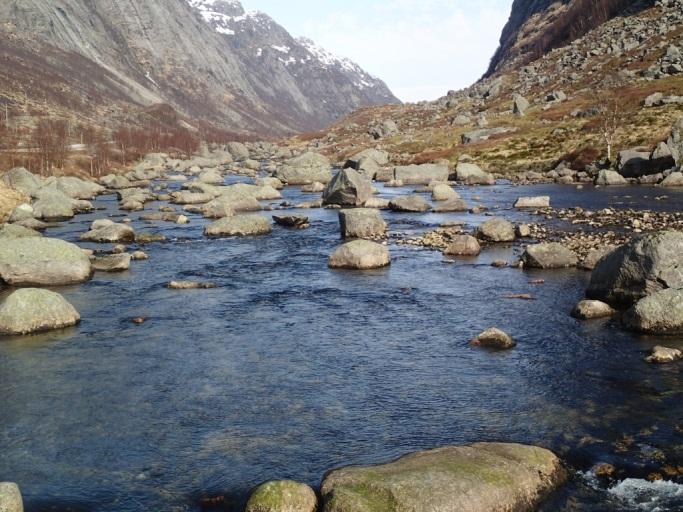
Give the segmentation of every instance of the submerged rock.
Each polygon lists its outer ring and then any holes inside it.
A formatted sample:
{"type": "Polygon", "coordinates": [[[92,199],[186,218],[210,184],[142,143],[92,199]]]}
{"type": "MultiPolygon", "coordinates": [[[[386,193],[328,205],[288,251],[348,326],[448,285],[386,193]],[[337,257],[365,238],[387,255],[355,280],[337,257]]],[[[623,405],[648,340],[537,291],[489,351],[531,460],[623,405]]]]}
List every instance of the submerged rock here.
{"type": "Polygon", "coordinates": [[[578,258],[575,253],[562,245],[561,243],[543,243],[528,246],[522,256],[522,260],[525,266],[530,268],[547,269],[554,269],[572,267],[576,266],[578,262],[578,258]]]}
{"type": "Polygon", "coordinates": [[[271,481],[258,486],[251,495],[246,505],[245,512],[316,512],[318,504],[316,493],[307,485],[292,481],[271,481]]]}
{"type": "Polygon", "coordinates": [[[615,314],[615,310],[610,306],[604,302],[593,300],[583,300],[576,305],[571,314],[575,318],[583,320],[588,320],[609,317],[615,314]]]}
{"type": "Polygon", "coordinates": [[[515,347],[516,343],[508,334],[501,330],[496,328],[489,328],[470,341],[472,345],[497,350],[507,350],[515,347]]]}
{"type": "Polygon", "coordinates": [[[593,271],[587,293],[588,298],[601,300],[612,305],[630,305],[644,297],[667,288],[683,287],[683,233],[672,231],[664,231],[646,235],[616,249],[601,259],[593,271]]]}
{"type": "Polygon", "coordinates": [[[0,306],[0,334],[21,335],[73,326],[80,321],[80,316],[74,307],[60,295],[49,290],[30,288],[25,288],[13,292],[0,306]]]}
{"type": "Polygon", "coordinates": [[[305,216],[299,215],[294,215],[280,216],[274,215],[273,218],[276,224],[285,227],[297,229],[305,229],[310,227],[309,218],[305,216]]]}
{"type": "Polygon", "coordinates": [[[58,239],[29,237],[0,242],[0,279],[13,286],[60,286],[80,283],[89,280],[92,274],[91,264],[89,258],[78,246],[58,239]]]}
{"type": "Polygon", "coordinates": [[[171,281],[168,285],[168,289],[180,290],[203,289],[210,289],[217,288],[215,284],[207,282],[183,281],[171,281]]]}
{"type": "Polygon", "coordinates": [[[510,242],[516,239],[515,229],[513,224],[505,219],[493,218],[482,223],[477,230],[477,236],[482,239],[493,242],[510,242]]]}
{"type": "Polygon", "coordinates": [[[363,270],[380,268],[389,266],[391,262],[389,251],[385,246],[368,240],[355,240],[344,244],[335,250],[329,259],[328,264],[329,268],[363,270]]]}
{"type": "Polygon", "coordinates": [[[643,298],[630,308],[624,315],[624,324],[629,328],[643,333],[668,335],[675,334],[683,334],[683,289],[665,289],[643,298]]]}
{"type": "Polygon", "coordinates": [[[646,358],[646,361],[651,363],[664,364],[674,362],[683,359],[683,352],[680,350],[661,346],[657,346],[652,349],[651,355],[646,358]]]}
{"type": "Polygon", "coordinates": [[[261,215],[250,214],[252,215],[238,215],[231,217],[227,217],[214,222],[206,227],[204,231],[205,235],[211,237],[246,236],[252,236],[268,234],[272,231],[272,226],[269,219],[261,215]]]}
{"type": "Polygon", "coordinates": [[[120,272],[129,270],[132,257],[130,254],[114,254],[96,258],[93,262],[93,267],[96,271],[113,272],[120,272]]]}
{"type": "Polygon", "coordinates": [[[470,445],[448,447],[409,454],[391,463],[374,466],[349,467],[330,472],[324,479],[321,490],[325,505],[324,512],[465,512],[532,512],[548,494],[565,481],[567,476],[558,457],[543,448],[515,444],[493,443],[478,443],[470,445]]]}
{"type": "Polygon", "coordinates": [[[20,490],[17,484],[8,482],[0,482],[0,512],[22,512],[24,511],[22,498],[20,490]]]}
{"type": "Polygon", "coordinates": [[[357,209],[340,210],[339,214],[339,220],[342,238],[377,238],[384,237],[387,229],[387,225],[379,211],[375,209],[361,208],[357,209]]]}

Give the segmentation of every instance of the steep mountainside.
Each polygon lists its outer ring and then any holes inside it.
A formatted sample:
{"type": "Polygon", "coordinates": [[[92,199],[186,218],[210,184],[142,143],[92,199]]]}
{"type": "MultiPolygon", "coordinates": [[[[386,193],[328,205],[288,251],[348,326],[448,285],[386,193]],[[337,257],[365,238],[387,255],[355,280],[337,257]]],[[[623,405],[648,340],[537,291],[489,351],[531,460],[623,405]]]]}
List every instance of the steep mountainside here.
{"type": "Polygon", "coordinates": [[[113,117],[129,111],[162,103],[169,104],[190,120],[208,121],[224,128],[262,134],[279,134],[318,128],[359,107],[398,102],[386,86],[348,61],[332,58],[309,43],[298,42],[264,13],[246,13],[238,1],[214,0],[118,0],[6,0],[0,3],[0,47],[3,64],[0,74],[0,100],[38,112],[45,109],[113,117]]]}
{"type": "Polygon", "coordinates": [[[502,69],[508,69],[516,65],[524,64],[541,57],[551,50],[568,44],[615,17],[633,14],[654,4],[654,0],[514,0],[510,18],[502,33],[499,47],[492,59],[487,77],[502,69]]]}

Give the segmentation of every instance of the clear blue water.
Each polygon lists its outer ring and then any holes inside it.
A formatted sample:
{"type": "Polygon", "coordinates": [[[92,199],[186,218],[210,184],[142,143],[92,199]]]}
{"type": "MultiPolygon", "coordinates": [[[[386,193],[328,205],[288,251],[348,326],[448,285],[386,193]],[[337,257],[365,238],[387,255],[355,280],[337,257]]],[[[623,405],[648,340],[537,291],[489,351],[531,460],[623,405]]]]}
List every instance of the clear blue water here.
{"type": "MultiPolygon", "coordinates": [[[[520,253],[519,246],[492,247],[476,259],[446,261],[438,252],[391,244],[392,267],[363,273],[328,270],[327,257],[340,242],[336,210],[304,210],[312,219],[312,229],[297,231],[276,227],[271,235],[259,238],[208,240],[201,235],[205,219],[193,215],[188,226],[138,221],[140,213],[131,214],[135,229],[165,233],[169,241],[143,247],[151,258],[120,274],[99,273],[85,285],[58,289],[82,313],[82,324],[72,329],[29,337],[0,340],[0,479],[20,483],[28,511],[200,511],[203,497],[223,496],[222,510],[238,510],[252,486],[269,479],[292,478],[318,486],[325,471],[343,465],[385,461],[413,450],[473,441],[498,440],[539,444],[555,450],[578,473],[598,462],[612,462],[624,471],[620,476],[641,479],[666,464],[683,465],[683,394],[680,364],[653,367],[642,360],[656,340],[624,333],[614,321],[580,323],[568,315],[583,293],[590,275],[578,270],[534,272],[489,267],[491,260],[520,253]],[[493,353],[470,348],[467,340],[494,324],[512,334],[520,344],[513,352],[493,353]],[[164,286],[173,279],[213,281],[218,289],[173,292],[164,286]],[[513,301],[505,295],[530,292],[537,301],[513,301]],[[634,441],[621,453],[614,445],[626,435],[634,441]],[[147,323],[137,326],[130,319],[147,316],[147,323]],[[529,284],[534,279],[545,279],[545,285],[529,284]]],[[[526,213],[509,208],[516,196],[549,194],[555,206],[682,208],[683,194],[667,190],[668,201],[653,202],[662,189],[637,188],[577,190],[560,186],[517,187],[502,185],[486,189],[464,189],[460,192],[474,204],[473,196],[513,221],[534,220],[526,213]]],[[[644,505],[642,496],[612,492],[577,473],[569,484],[550,499],[543,510],[681,510],[683,498],[669,489],[644,505]]],[[[412,215],[384,213],[393,231],[420,231],[458,218],[473,226],[487,217],[463,213],[412,215]]],[[[93,219],[117,213],[115,198],[106,195],[95,202],[102,210],[50,229],[46,235],[76,240],[93,219]]],[[[290,188],[284,195],[291,203],[314,197],[290,188]]],[[[683,339],[673,338],[666,345],[683,347],[683,339]]],[[[385,196],[407,191],[383,190],[385,196]]]]}

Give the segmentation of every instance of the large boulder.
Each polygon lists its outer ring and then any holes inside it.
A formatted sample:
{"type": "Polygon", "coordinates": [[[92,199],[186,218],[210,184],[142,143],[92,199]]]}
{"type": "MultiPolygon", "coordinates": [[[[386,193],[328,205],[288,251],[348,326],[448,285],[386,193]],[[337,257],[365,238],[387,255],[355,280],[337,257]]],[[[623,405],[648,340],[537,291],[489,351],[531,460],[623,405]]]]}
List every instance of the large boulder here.
{"type": "Polygon", "coordinates": [[[331,166],[330,161],[324,156],[313,152],[309,152],[286,161],[275,173],[275,177],[284,183],[291,185],[304,185],[318,182],[326,184],[332,179],[331,166]]]}
{"type": "Polygon", "coordinates": [[[369,126],[368,133],[376,140],[397,135],[399,132],[398,127],[393,120],[384,120],[386,121],[376,122],[369,126]]]}
{"type": "Polygon", "coordinates": [[[410,454],[390,463],[381,465],[348,467],[330,472],[324,479],[321,490],[325,505],[324,512],[509,512],[533,512],[547,495],[566,480],[566,473],[558,457],[543,448],[515,444],[493,443],[478,443],[470,445],[448,447],[410,454]]]}
{"type": "Polygon", "coordinates": [[[444,201],[455,200],[460,199],[460,195],[449,185],[445,183],[438,183],[433,186],[432,191],[432,199],[435,201],[444,201]]]}
{"type": "Polygon", "coordinates": [[[513,113],[521,116],[525,115],[526,112],[530,105],[529,101],[520,94],[513,94],[513,113]]]}
{"type": "Polygon", "coordinates": [[[29,237],[40,237],[42,236],[38,231],[18,225],[12,224],[0,225],[0,243],[2,243],[6,240],[13,239],[29,237]]]}
{"type": "Polygon", "coordinates": [[[437,213],[454,212],[463,212],[468,210],[468,205],[463,199],[459,198],[453,198],[448,200],[439,202],[432,210],[437,213]]]}
{"type": "Polygon", "coordinates": [[[33,204],[34,214],[35,218],[42,219],[46,221],[55,221],[73,218],[77,210],[77,205],[74,200],[61,191],[56,189],[40,189],[33,194],[38,194],[38,198],[33,204]]]}
{"type": "Polygon", "coordinates": [[[382,268],[390,265],[391,261],[390,255],[388,249],[383,245],[367,240],[355,240],[344,244],[336,249],[330,257],[328,261],[328,267],[338,269],[345,269],[364,270],[382,268]]]}
{"type": "Polygon", "coordinates": [[[655,293],[641,299],[626,312],[623,321],[628,328],[644,333],[669,335],[683,334],[683,288],[669,288],[655,293]]]}
{"type": "Polygon", "coordinates": [[[446,165],[428,164],[419,165],[397,166],[394,170],[394,179],[403,182],[404,185],[427,185],[433,182],[444,182],[448,180],[449,174],[449,170],[446,165]]]}
{"type": "Polygon", "coordinates": [[[679,118],[672,128],[672,131],[667,141],[667,145],[675,161],[676,165],[683,166],[683,118],[679,118]]]}
{"type": "Polygon", "coordinates": [[[602,258],[593,270],[590,284],[587,291],[588,298],[601,300],[612,305],[630,305],[642,298],[668,288],[680,288],[683,284],[683,233],[674,231],[665,231],[646,235],[618,248],[602,258]]]}
{"type": "Polygon", "coordinates": [[[237,215],[220,219],[207,226],[204,231],[205,235],[211,237],[249,236],[254,236],[267,234],[272,231],[272,225],[270,220],[262,215],[252,214],[248,215],[237,215]]]}
{"type": "Polygon", "coordinates": [[[365,160],[370,159],[380,166],[388,165],[389,161],[389,154],[385,151],[370,148],[362,151],[349,158],[346,163],[345,167],[350,167],[359,170],[365,160]]]}
{"type": "Polygon", "coordinates": [[[45,289],[25,288],[14,292],[5,299],[0,306],[0,334],[11,335],[21,335],[73,326],[80,321],[80,316],[76,309],[59,294],[45,289]]]}
{"type": "Polygon", "coordinates": [[[627,185],[628,182],[622,175],[615,171],[602,169],[599,173],[595,181],[595,185],[606,186],[612,186],[627,185]]]}
{"type": "Polygon", "coordinates": [[[118,175],[110,174],[100,178],[100,183],[108,189],[114,189],[112,190],[131,188],[132,186],[131,182],[126,177],[118,175]]]}
{"type": "Polygon", "coordinates": [[[121,254],[113,254],[95,258],[92,263],[94,270],[106,272],[121,272],[129,270],[132,258],[130,254],[125,253],[121,254]]]}
{"type": "Polygon", "coordinates": [[[359,208],[357,209],[340,210],[339,215],[339,219],[342,238],[364,238],[368,239],[384,237],[388,226],[377,209],[359,208]]]}
{"type": "Polygon", "coordinates": [[[246,505],[245,512],[316,512],[318,504],[318,500],[315,492],[307,485],[292,481],[271,481],[258,486],[252,493],[246,505]]]}
{"type": "Polygon", "coordinates": [[[670,154],[662,157],[652,158],[657,155],[648,151],[642,151],[631,149],[618,152],[617,165],[617,169],[620,174],[627,178],[638,178],[645,176],[657,174],[674,166],[674,161],[670,154]]]}
{"type": "Polygon", "coordinates": [[[495,178],[490,174],[483,171],[480,167],[475,164],[464,162],[457,164],[456,171],[456,180],[469,185],[495,185],[495,178]]]}
{"type": "Polygon", "coordinates": [[[683,172],[673,172],[662,181],[661,186],[664,187],[683,187],[683,172]]]}
{"type": "Polygon", "coordinates": [[[235,161],[242,161],[248,159],[250,155],[248,148],[242,143],[238,142],[229,142],[225,147],[225,149],[235,161]]]}
{"type": "Polygon", "coordinates": [[[24,512],[22,496],[19,488],[17,484],[8,482],[0,482],[0,512],[24,512]]]}
{"type": "Polygon", "coordinates": [[[393,211],[397,212],[416,213],[420,213],[430,211],[431,207],[427,201],[420,195],[415,194],[413,195],[396,197],[390,201],[389,208],[393,211]]]}
{"type": "Polygon", "coordinates": [[[480,254],[481,250],[480,244],[476,238],[470,235],[459,235],[455,237],[444,251],[443,254],[449,256],[476,256],[480,254]]]}
{"type": "Polygon", "coordinates": [[[522,256],[522,260],[525,266],[530,268],[547,269],[552,269],[574,267],[578,264],[578,257],[574,252],[559,243],[552,242],[550,243],[542,243],[528,246],[522,256]]]}
{"type": "Polygon", "coordinates": [[[91,227],[91,230],[81,235],[80,240],[98,243],[129,243],[135,241],[135,232],[133,228],[125,224],[114,223],[103,218],[100,222],[96,221],[91,227]]]}
{"type": "Polygon", "coordinates": [[[89,280],[92,274],[91,264],[89,258],[78,246],[58,239],[29,237],[8,241],[0,243],[0,279],[13,286],[60,286],[80,283],[89,280]]]}
{"type": "Polygon", "coordinates": [[[323,193],[323,204],[328,205],[351,206],[362,206],[373,194],[373,190],[371,182],[356,171],[350,168],[339,171],[328,184],[323,193]]]}
{"type": "Polygon", "coordinates": [[[54,186],[68,196],[74,199],[93,199],[105,191],[104,187],[96,183],[88,181],[75,177],[60,177],[55,179],[54,186]]]}
{"type": "Polygon", "coordinates": [[[17,167],[5,172],[0,179],[7,187],[27,195],[32,195],[34,191],[41,187],[42,185],[41,179],[23,167],[17,167]]]}
{"type": "Polygon", "coordinates": [[[482,223],[477,230],[477,237],[484,240],[492,242],[510,242],[516,239],[515,229],[513,224],[505,219],[493,218],[482,223]]]}

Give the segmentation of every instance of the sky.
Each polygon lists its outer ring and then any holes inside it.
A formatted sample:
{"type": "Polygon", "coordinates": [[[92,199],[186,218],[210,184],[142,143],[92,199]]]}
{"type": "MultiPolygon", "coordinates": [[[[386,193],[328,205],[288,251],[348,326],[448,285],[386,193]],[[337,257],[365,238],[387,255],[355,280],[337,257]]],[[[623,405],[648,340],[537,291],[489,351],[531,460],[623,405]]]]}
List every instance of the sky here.
{"type": "Polygon", "coordinates": [[[265,12],[286,28],[292,35],[308,37],[332,53],[352,59],[367,71],[385,81],[399,99],[411,102],[437,99],[452,89],[460,89],[472,84],[486,71],[510,12],[512,0],[298,0],[294,1],[272,0],[242,0],[245,9],[265,12]]]}

